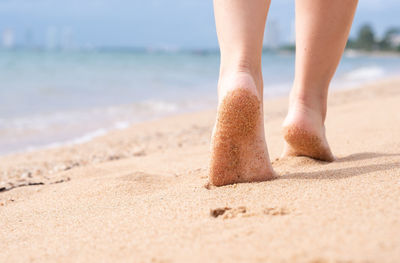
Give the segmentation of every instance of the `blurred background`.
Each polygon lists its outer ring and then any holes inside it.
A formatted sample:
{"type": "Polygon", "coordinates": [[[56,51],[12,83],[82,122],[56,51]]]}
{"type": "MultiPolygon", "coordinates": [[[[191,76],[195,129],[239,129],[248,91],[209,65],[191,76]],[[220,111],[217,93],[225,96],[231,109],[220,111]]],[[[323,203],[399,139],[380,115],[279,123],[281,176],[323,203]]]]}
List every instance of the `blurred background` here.
{"type": "MultiPolygon", "coordinates": [[[[70,143],[81,143],[114,129],[121,129],[135,123],[177,113],[193,111],[215,107],[219,60],[219,54],[214,22],[212,1],[188,0],[149,0],[145,1],[129,0],[90,0],[86,1],[70,0],[0,0],[0,154],[70,143]]],[[[345,88],[396,75],[400,73],[400,0],[361,0],[355,19],[346,51],[332,85],[333,89],[345,88]]],[[[288,94],[293,79],[295,39],[294,24],[294,2],[290,0],[278,0],[271,3],[264,41],[263,70],[265,81],[265,96],[270,97],[288,94]]]]}

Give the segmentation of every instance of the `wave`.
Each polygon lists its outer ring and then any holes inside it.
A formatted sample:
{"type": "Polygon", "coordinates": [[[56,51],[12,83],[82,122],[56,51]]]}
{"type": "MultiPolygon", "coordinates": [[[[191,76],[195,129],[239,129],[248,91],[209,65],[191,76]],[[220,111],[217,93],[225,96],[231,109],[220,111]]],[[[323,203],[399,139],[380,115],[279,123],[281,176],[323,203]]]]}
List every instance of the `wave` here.
{"type": "Polygon", "coordinates": [[[344,74],[345,79],[352,81],[364,81],[373,80],[379,78],[380,78],[386,75],[386,71],[383,67],[375,66],[369,66],[367,67],[361,67],[344,74]]]}
{"type": "Polygon", "coordinates": [[[131,121],[139,120],[150,117],[154,117],[175,112],[179,110],[179,105],[163,101],[150,100],[130,105],[124,105],[108,107],[101,107],[89,109],[65,111],[60,112],[36,114],[31,116],[4,118],[0,119],[0,130],[11,129],[23,131],[24,130],[33,130],[42,131],[57,126],[62,126],[76,123],[80,124],[96,120],[104,122],[115,122],[115,121],[128,119],[131,121]]]}
{"type": "Polygon", "coordinates": [[[33,116],[29,116],[0,119],[0,154],[29,150],[34,150],[40,148],[48,148],[57,147],[63,145],[80,144],[90,141],[94,138],[104,135],[113,130],[124,129],[135,123],[158,118],[179,112],[182,108],[180,105],[165,101],[149,100],[129,105],[125,105],[81,110],[67,111],[43,114],[37,114],[33,116]]]}

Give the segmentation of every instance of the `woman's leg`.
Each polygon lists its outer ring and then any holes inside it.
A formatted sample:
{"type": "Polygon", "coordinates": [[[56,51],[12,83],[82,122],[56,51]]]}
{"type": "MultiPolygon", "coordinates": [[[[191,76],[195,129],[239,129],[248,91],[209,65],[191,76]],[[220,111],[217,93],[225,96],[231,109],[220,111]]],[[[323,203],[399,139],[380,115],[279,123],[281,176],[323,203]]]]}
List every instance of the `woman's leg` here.
{"type": "Polygon", "coordinates": [[[215,185],[223,185],[241,182],[259,181],[271,179],[274,175],[269,158],[264,133],[262,96],[263,85],[261,67],[262,44],[266,18],[270,2],[269,0],[214,0],[214,7],[218,38],[221,52],[220,75],[218,85],[218,99],[219,103],[216,123],[213,131],[209,177],[211,183],[215,185]]]}
{"type": "Polygon", "coordinates": [[[290,96],[289,111],[284,123],[284,136],[286,141],[283,156],[303,155],[326,161],[333,161],[334,157],[326,140],[324,122],[326,117],[328,89],[331,80],[335,72],[345,47],[357,5],[357,0],[330,1],[326,0],[296,0],[296,65],[294,85],[290,96]]]}

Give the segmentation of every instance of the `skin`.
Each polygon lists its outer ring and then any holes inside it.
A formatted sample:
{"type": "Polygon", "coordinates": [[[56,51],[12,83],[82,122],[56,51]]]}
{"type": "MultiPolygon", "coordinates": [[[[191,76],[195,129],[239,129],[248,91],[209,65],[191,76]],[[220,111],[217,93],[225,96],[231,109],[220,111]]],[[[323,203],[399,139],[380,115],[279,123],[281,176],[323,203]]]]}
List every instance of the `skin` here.
{"type": "MultiPolygon", "coordinates": [[[[346,44],[354,16],[358,1],[354,0],[333,1],[315,0],[298,0],[296,3],[296,53],[295,76],[294,84],[290,96],[289,109],[288,114],[283,124],[286,141],[282,157],[297,155],[302,155],[326,161],[333,161],[334,157],[326,140],[324,123],[326,119],[328,91],[329,85],[339,63],[346,44]],[[300,130],[300,133],[313,135],[320,140],[320,149],[319,154],[312,153],[312,150],[303,149],[299,149],[296,144],[296,138],[287,139],[289,129],[294,130],[300,130]]],[[[299,135],[297,140],[305,140],[304,136],[299,135]]]]}
{"type": "Polygon", "coordinates": [[[270,2],[263,0],[254,0],[251,5],[245,0],[214,0],[214,7],[217,30],[221,53],[220,75],[218,85],[218,94],[219,102],[217,119],[212,138],[212,150],[209,177],[211,183],[218,186],[240,182],[264,181],[275,177],[270,161],[265,140],[264,131],[262,99],[263,87],[261,68],[262,45],[266,19],[270,2]],[[246,120],[251,119],[256,123],[250,123],[253,130],[242,133],[235,132],[242,126],[248,126],[247,122],[240,119],[246,120]],[[254,105],[253,101],[258,106],[241,111],[240,107],[247,105],[254,105]],[[234,115],[247,114],[251,113],[256,116],[245,116],[236,119],[234,115]],[[239,104],[236,109],[235,104],[239,104]]]}
{"type": "MultiPolygon", "coordinates": [[[[261,70],[262,42],[270,1],[262,0],[214,0],[214,8],[217,31],[221,54],[220,74],[218,84],[218,112],[212,138],[209,179],[211,184],[222,185],[236,183],[269,180],[275,177],[269,158],[265,139],[263,117],[263,80],[261,70]],[[250,114],[252,111],[256,116],[254,125],[240,120],[247,120],[250,116],[233,116],[243,114],[250,114]],[[254,131],[242,133],[236,130],[243,126],[253,127],[254,131]],[[244,105],[255,105],[255,101],[259,105],[242,111],[238,109],[244,105]]],[[[329,84],[338,65],[346,43],[357,4],[357,0],[330,1],[322,0],[297,0],[296,5],[296,27],[297,37],[295,81],[290,96],[289,111],[283,125],[284,130],[285,146],[282,157],[301,155],[327,161],[334,160],[325,135],[325,121],[327,106],[327,97],[329,84]]]]}

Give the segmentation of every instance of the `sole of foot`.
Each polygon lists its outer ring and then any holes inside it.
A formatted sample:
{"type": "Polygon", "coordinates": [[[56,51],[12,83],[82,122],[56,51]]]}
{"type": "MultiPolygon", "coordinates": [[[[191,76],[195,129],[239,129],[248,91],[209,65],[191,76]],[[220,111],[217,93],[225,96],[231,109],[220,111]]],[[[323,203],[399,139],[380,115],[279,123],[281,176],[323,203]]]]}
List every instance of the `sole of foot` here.
{"type": "Polygon", "coordinates": [[[213,132],[209,178],[211,185],[220,186],[237,183],[264,181],[276,178],[270,162],[264,135],[262,108],[262,104],[255,91],[255,85],[242,85],[237,88],[229,90],[221,101],[218,107],[217,119],[213,132]]]}
{"type": "Polygon", "coordinates": [[[281,157],[294,156],[304,156],[323,161],[330,162],[334,161],[335,158],[331,151],[325,135],[325,128],[323,124],[315,124],[319,122],[315,120],[314,113],[307,113],[307,111],[299,110],[292,114],[290,112],[283,125],[283,131],[285,142],[284,150],[281,157]]]}

